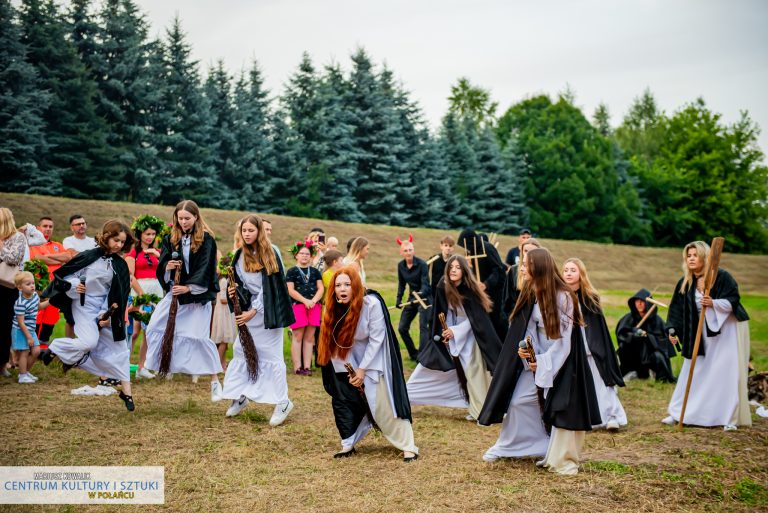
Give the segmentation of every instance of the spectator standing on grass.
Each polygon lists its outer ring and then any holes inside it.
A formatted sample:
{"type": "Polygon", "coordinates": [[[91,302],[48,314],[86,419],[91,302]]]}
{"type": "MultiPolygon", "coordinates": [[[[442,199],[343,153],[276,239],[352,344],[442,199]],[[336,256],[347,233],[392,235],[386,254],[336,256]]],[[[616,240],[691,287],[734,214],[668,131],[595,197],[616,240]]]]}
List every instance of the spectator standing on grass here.
{"type": "Polygon", "coordinates": [[[324,288],[320,271],[310,265],[311,259],[315,251],[315,245],[309,240],[297,243],[290,249],[296,260],[296,265],[286,272],[286,283],[289,295],[292,299],[295,321],[290,327],[292,331],[292,357],[295,375],[311,375],[311,362],[315,340],[315,331],[320,325],[322,308],[319,301],[323,296],[324,288]]]}
{"type": "Polygon", "coordinates": [[[272,242],[272,233],[273,229],[271,221],[262,218],[262,226],[264,227],[264,231],[268,241],[269,241],[276,255],[280,262],[281,266],[284,270],[284,264],[281,252],[278,246],[272,242]]]}
{"type": "Polygon", "coordinates": [[[27,241],[25,235],[17,230],[13,214],[9,208],[0,207],[0,273],[2,277],[0,284],[0,374],[5,377],[11,377],[7,367],[10,357],[12,324],[14,316],[14,306],[19,294],[14,281],[16,273],[20,270],[27,247],[27,241]]]}
{"type": "Polygon", "coordinates": [[[348,242],[348,253],[344,260],[344,265],[352,265],[357,270],[363,285],[366,286],[366,275],[363,261],[368,256],[370,248],[370,242],[364,237],[357,237],[348,242]]]}
{"type": "Polygon", "coordinates": [[[78,253],[92,249],[97,246],[94,238],[86,235],[87,229],[87,223],[83,216],[79,214],[73,214],[70,218],[70,228],[73,235],[66,237],[63,241],[64,248],[70,250],[74,253],[78,253]]]}
{"type": "Polygon", "coordinates": [[[47,306],[48,300],[41,303],[35,288],[35,280],[33,274],[27,271],[23,271],[16,274],[14,281],[18,291],[18,297],[14,305],[14,316],[12,326],[12,349],[17,352],[17,357],[19,370],[18,383],[23,384],[34,383],[39,379],[30,372],[39,354],[40,346],[35,330],[35,320],[40,305],[47,306]]]}
{"type": "MultiPolygon", "coordinates": [[[[49,279],[53,280],[53,272],[69,261],[73,256],[71,252],[67,251],[61,242],[51,240],[54,229],[54,222],[52,218],[45,216],[40,218],[37,228],[43,235],[46,240],[44,244],[30,247],[30,258],[39,260],[46,264],[50,273],[49,279]]],[[[59,319],[60,312],[56,307],[50,305],[39,309],[36,321],[36,331],[42,349],[46,349],[54,328],[59,319]]]]}

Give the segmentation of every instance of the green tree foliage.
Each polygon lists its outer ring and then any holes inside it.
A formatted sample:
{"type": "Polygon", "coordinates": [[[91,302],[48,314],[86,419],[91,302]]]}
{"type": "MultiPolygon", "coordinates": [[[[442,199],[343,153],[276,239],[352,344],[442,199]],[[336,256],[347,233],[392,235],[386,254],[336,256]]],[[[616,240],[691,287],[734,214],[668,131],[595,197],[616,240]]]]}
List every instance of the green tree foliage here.
{"type": "Polygon", "coordinates": [[[762,163],[763,155],[756,143],[758,130],[747,114],[743,113],[739,121],[731,125],[723,124],[720,115],[709,110],[703,100],[699,99],[681,109],[669,117],[656,111],[652,95],[647,91],[633,106],[617,132],[617,138],[624,147],[632,149],[629,171],[637,177],[641,192],[649,207],[654,243],[662,245],[680,245],[695,240],[710,240],[715,236],[725,236],[729,249],[752,252],[765,252],[768,248],[768,212],[765,199],[768,195],[768,171],[762,163]]]}
{"type": "Polygon", "coordinates": [[[470,120],[477,128],[484,124],[494,124],[498,103],[491,100],[490,92],[482,88],[472,85],[467,77],[460,77],[456,85],[451,86],[451,94],[448,99],[449,101],[449,111],[461,118],[470,120]]]}
{"type": "Polygon", "coordinates": [[[0,190],[41,194],[54,194],[61,193],[61,184],[59,174],[53,170],[43,174],[38,165],[38,159],[48,151],[43,114],[49,103],[49,95],[42,91],[37,69],[26,60],[27,49],[21,41],[21,31],[14,21],[15,12],[9,0],[0,0],[0,167],[3,171],[3,178],[0,182],[0,190]]]}
{"type": "Polygon", "coordinates": [[[545,96],[537,96],[514,105],[500,119],[497,134],[503,142],[515,133],[520,151],[525,155],[529,170],[526,188],[531,224],[545,237],[633,243],[645,243],[649,236],[647,225],[642,222],[641,213],[630,208],[637,205],[636,192],[620,179],[612,142],[600,134],[568,99],[561,96],[555,103],[545,96]]]}

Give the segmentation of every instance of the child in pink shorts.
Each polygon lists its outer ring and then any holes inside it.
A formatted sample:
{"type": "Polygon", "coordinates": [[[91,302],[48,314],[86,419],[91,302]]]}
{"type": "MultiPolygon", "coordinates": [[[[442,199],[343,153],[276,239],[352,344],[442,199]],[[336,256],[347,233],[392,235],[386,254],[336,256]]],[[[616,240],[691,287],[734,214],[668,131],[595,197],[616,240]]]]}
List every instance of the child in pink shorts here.
{"type": "Polygon", "coordinates": [[[320,300],[323,296],[324,290],[321,273],[310,265],[311,259],[316,252],[316,248],[312,241],[299,242],[292,247],[291,251],[297,264],[286,272],[286,282],[289,294],[292,299],[296,322],[290,326],[292,333],[292,345],[291,349],[294,372],[298,375],[311,375],[311,365],[316,327],[320,326],[321,318],[321,309],[320,300]]]}

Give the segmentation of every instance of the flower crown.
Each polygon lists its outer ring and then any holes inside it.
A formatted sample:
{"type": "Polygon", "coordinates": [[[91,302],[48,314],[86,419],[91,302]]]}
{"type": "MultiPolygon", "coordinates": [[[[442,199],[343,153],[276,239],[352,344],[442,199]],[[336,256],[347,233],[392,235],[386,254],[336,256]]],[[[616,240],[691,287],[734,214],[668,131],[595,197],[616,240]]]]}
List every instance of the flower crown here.
{"type": "Polygon", "coordinates": [[[317,248],[313,240],[305,240],[303,241],[299,241],[294,244],[289,250],[291,254],[295,257],[300,250],[305,247],[310,250],[310,255],[313,256],[317,253],[317,248]]]}
{"type": "Polygon", "coordinates": [[[144,214],[134,219],[131,228],[134,232],[141,233],[150,228],[155,230],[158,238],[170,231],[165,222],[160,218],[154,215],[144,214]]]}

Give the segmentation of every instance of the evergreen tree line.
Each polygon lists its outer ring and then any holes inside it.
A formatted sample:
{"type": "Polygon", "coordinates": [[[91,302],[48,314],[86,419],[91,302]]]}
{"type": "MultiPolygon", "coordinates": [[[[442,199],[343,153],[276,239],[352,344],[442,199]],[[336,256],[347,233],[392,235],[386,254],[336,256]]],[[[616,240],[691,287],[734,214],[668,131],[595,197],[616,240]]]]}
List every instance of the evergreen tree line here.
{"type": "Polygon", "coordinates": [[[431,133],[417,104],[386,66],[376,65],[362,48],[353,53],[348,71],[336,63],[317,67],[306,53],[278,97],[267,90],[257,62],[234,76],[219,61],[202,75],[177,18],[159,39],[149,39],[147,22],[133,0],[72,0],[64,8],[52,0],[22,0],[17,10],[8,0],[0,0],[0,190],[143,203],[173,204],[185,197],[207,206],[368,223],[453,228],[472,225],[482,230],[509,233],[528,225],[541,236],[649,245],[673,245],[717,234],[727,236],[730,250],[761,252],[768,250],[766,231],[768,176],[756,144],[757,128],[745,113],[740,122],[728,127],[699,99],[670,116],[658,110],[650,91],[639,97],[619,127],[612,130],[606,106],[601,107],[590,122],[576,106],[571,93],[525,99],[498,116],[488,93],[461,78],[451,90],[450,107],[436,133],[431,133]]]}

